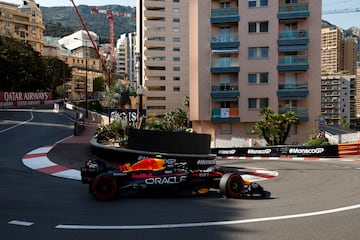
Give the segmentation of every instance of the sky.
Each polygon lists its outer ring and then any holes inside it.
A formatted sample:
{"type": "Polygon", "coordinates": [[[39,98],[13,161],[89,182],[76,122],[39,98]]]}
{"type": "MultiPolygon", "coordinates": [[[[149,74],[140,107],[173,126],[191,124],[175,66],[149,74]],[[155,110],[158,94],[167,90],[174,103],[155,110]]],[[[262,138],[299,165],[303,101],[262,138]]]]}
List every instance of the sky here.
{"type": "MultiPolygon", "coordinates": [[[[113,5],[117,5],[130,6],[135,7],[136,4],[136,0],[73,0],[76,5],[88,5],[92,6],[113,5]]],[[[35,0],[36,3],[41,4],[39,5],[45,7],[64,6],[73,6],[71,1],[69,0],[35,0]]],[[[23,0],[3,0],[1,1],[7,2],[11,2],[17,4],[22,4],[23,0]]]]}
{"type": "MultiPolygon", "coordinates": [[[[360,28],[360,7],[359,0],[322,0],[323,11],[335,10],[350,9],[358,9],[358,12],[341,13],[331,14],[324,14],[321,18],[344,29],[347,29],[354,26],[360,28]]],[[[99,6],[104,5],[115,4],[136,7],[136,0],[74,0],[76,5],[88,5],[99,6]]],[[[72,6],[71,0],[34,0],[41,6],[47,7],[58,6],[72,6]]],[[[23,0],[3,0],[3,1],[12,3],[21,4],[23,0]]],[[[314,0],[319,1],[321,0],[314,0]]]]}

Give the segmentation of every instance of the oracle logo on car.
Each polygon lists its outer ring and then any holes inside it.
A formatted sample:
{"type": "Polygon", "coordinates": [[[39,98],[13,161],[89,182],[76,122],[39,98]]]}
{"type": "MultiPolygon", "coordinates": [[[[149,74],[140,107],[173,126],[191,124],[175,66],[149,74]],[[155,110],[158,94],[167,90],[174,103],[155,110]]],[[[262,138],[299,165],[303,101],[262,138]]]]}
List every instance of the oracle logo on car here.
{"type": "Polygon", "coordinates": [[[186,180],[187,178],[187,176],[181,176],[179,177],[175,176],[171,176],[169,177],[161,177],[149,178],[145,179],[145,183],[149,185],[155,185],[172,184],[177,184],[186,180]]]}

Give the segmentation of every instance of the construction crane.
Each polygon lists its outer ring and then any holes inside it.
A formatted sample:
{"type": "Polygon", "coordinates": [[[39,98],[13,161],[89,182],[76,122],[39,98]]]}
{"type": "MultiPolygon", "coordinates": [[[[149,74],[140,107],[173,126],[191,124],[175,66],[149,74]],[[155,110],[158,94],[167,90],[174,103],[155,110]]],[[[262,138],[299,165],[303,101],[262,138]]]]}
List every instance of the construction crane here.
{"type": "Polygon", "coordinates": [[[356,12],[360,12],[360,8],[347,8],[345,9],[329,10],[323,11],[322,13],[323,15],[328,14],[334,14],[347,13],[356,12]]]}
{"type": "MultiPolygon", "coordinates": [[[[78,16],[90,40],[91,41],[94,48],[95,49],[98,56],[101,61],[102,65],[106,72],[109,77],[109,87],[110,85],[110,79],[112,75],[109,66],[107,66],[107,65],[102,55],[101,55],[96,43],[95,42],[92,35],[91,35],[89,30],[84,20],[81,15],[81,14],[74,1],[73,0],[69,0],[71,1],[78,16]]],[[[110,120],[110,117],[109,118],[110,120]]]]}
{"type": "Polygon", "coordinates": [[[121,17],[136,18],[135,14],[120,12],[114,12],[111,10],[102,10],[95,8],[91,8],[90,11],[93,14],[98,14],[98,13],[102,14],[106,14],[109,21],[109,26],[110,46],[110,53],[111,69],[111,73],[113,74],[115,70],[115,55],[114,44],[115,46],[114,39],[114,16],[121,17]]]}

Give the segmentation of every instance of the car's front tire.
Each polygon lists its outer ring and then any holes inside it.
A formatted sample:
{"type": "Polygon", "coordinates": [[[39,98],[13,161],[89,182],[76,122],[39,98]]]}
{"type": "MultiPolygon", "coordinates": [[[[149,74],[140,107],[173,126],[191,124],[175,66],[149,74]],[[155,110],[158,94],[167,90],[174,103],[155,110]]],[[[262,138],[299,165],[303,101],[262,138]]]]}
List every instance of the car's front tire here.
{"type": "Polygon", "coordinates": [[[226,173],[221,177],[219,185],[220,192],[228,198],[240,198],[242,193],[244,189],[244,182],[240,174],[236,173],[226,173]]]}

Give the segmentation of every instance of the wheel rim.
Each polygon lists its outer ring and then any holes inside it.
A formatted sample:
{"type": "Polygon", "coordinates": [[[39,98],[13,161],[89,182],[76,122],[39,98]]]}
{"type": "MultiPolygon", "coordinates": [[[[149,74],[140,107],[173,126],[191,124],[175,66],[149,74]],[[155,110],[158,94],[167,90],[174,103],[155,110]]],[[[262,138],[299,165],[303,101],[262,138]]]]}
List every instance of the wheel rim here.
{"type": "Polygon", "coordinates": [[[115,180],[110,177],[106,176],[101,176],[97,178],[94,181],[92,188],[93,195],[98,199],[101,200],[108,200],[112,198],[116,195],[117,191],[117,184],[115,180]]]}

